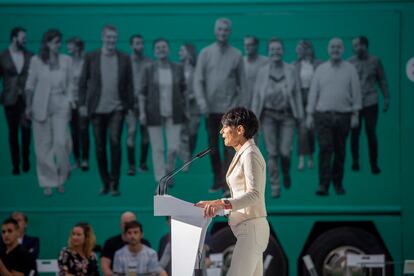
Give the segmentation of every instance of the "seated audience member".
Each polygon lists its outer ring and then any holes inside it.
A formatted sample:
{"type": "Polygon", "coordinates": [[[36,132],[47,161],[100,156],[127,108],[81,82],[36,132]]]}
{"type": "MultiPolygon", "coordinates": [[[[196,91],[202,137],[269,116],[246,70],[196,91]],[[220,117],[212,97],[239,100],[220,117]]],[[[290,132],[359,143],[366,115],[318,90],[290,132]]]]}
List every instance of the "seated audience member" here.
{"type": "Polygon", "coordinates": [[[28,222],[28,218],[27,215],[22,212],[13,212],[10,216],[18,222],[19,229],[19,233],[18,242],[27,250],[34,260],[38,259],[39,257],[40,245],[40,241],[38,237],[37,237],[26,235],[26,231],[28,222]]]}
{"type": "MultiPolygon", "coordinates": [[[[137,220],[135,214],[129,211],[125,211],[121,216],[120,223],[121,233],[106,240],[103,247],[101,257],[101,267],[102,271],[105,276],[112,276],[113,259],[116,251],[123,247],[127,242],[124,232],[124,228],[126,223],[132,221],[137,220]]],[[[150,243],[144,239],[142,239],[142,243],[149,247],[151,247],[150,243]]]]}
{"type": "Polygon", "coordinates": [[[18,223],[14,218],[9,218],[3,221],[2,228],[2,241],[4,245],[4,248],[0,249],[0,275],[7,275],[20,276],[29,275],[31,271],[35,268],[34,261],[31,257],[29,253],[19,244],[18,240],[19,234],[18,227],[18,223]]]}
{"type": "Polygon", "coordinates": [[[143,236],[143,232],[142,225],[137,221],[131,221],[125,224],[124,233],[127,240],[127,244],[115,253],[113,271],[113,275],[127,276],[147,274],[156,274],[162,276],[166,276],[168,275],[158,261],[157,253],[152,249],[141,243],[141,240],[143,236]]]}
{"type": "MultiPolygon", "coordinates": [[[[158,256],[160,264],[166,271],[170,276],[171,272],[171,231],[170,231],[164,235],[159,241],[158,256]]],[[[167,216],[166,218],[166,222],[167,222],[169,228],[171,228],[171,217],[167,216]]]]}
{"type": "Polygon", "coordinates": [[[72,275],[77,276],[94,276],[99,275],[97,259],[93,249],[96,243],[96,238],[92,227],[86,223],[78,223],[73,227],[68,240],[68,246],[62,249],[58,260],[59,270],[59,276],[68,276],[72,275]]]}

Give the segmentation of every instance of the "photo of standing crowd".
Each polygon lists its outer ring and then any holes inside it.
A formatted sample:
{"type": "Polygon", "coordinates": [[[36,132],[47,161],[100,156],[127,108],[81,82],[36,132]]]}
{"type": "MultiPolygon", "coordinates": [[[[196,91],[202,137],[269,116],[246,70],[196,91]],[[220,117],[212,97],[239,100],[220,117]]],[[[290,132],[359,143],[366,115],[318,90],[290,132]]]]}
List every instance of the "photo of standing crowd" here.
{"type": "Polygon", "coordinates": [[[10,35],[10,45],[1,55],[1,73],[3,85],[2,100],[9,128],[10,159],[13,165],[13,176],[30,170],[30,137],[33,133],[38,181],[46,196],[53,195],[53,188],[63,195],[65,182],[73,169],[89,170],[89,150],[91,141],[95,142],[95,153],[102,185],[99,194],[120,196],[121,168],[121,153],[125,148],[128,162],[128,175],[134,176],[137,171],[148,171],[148,153],[150,148],[155,182],[176,168],[178,158],[184,162],[190,160],[195,151],[201,118],[205,120],[208,147],[212,149],[210,155],[213,177],[210,192],[222,191],[228,193],[225,174],[234,153],[228,148],[221,150],[219,132],[223,113],[231,107],[244,106],[252,109],[260,121],[260,135],[254,139],[258,142],[263,139],[269,170],[269,182],[272,197],[277,198],[281,195],[281,186],[287,190],[291,187],[291,156],[295,150],[298,156],[298,171],[316,168],[319,173],[319,186],[315,195],[327,195],[331,182],[337,194],[344,194],[343,177],[347,142],[351,143],[352,171],[359,171],[359,138],[364,127],[368,140],[370,165],[373,174],[380,174],[376,128],[378,120],[378,99],[383,95],[383,110],[388,111],[390,98],[383,66],[380,59],[368,53],[369,39],[365,36],[356,36],[351,42],[354,54],[348,60],[344,56],[345,41],[338,37],[332,38],[327,45],[329,60],[318,60],[311,40],[300,40],[296,47],[297,59],[290,63],[283,59],[285,48],[283,40],[274,36],[267,41],[268,57],[259,54],[259,38],[248,33],[244,38],[244,53],[231,45],[232,21],[226,18],[218,18],[214,26],[215,42],[197,52],[194,45],[183,43],[179,51],[180,63],[171,61],[168,39],[160,38],[153,41],[153,60],[144,55],[144,38],[139,34],[130,35],[131,54],[117,49],[118,29],[112,25],[105,25],[101,31],[102,47],[85,53],[85,42],[77,36],[66,40],[67,54],[62,54],[63,35],[58,29],[51,29],[44,33],[39,53],[32,53],[25,48],[27,32],[23,27],[12,28],[10,35]],[[126,144],[120,139],[125,125],[127,135],[126,144]],[[137,134],[140,138],[140,146],[136,147],[137,134]],[[135,157],[138,151],[140,156],[138,165],[135,157]]]}

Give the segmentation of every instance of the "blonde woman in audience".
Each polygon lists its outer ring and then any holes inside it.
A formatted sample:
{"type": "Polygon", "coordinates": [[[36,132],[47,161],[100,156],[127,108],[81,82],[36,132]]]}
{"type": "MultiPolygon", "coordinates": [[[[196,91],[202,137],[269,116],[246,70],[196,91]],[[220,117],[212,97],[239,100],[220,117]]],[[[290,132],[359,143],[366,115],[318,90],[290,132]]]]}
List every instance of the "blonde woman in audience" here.
{"type": "Polygon", "coordinates": [[[78,223],[73,227],[68,240],[68,246],[62,249],[58,260],[59,270],[59,276],[68,276],[72,275],[77,276],[92,276],[99,275],[96,254],[92,251],[96,243],[96,238],[92,227],[86,223],[78,223]]]}
{"type": "Polygon", "coordinates": [[[44,195],[48,196],[52,195],[52,188],[57,187],[59,192],[63,194],[64,190],[63,185],[69,176],[70,168],[69,160],[70,146],[70,139],[68,131],[68,126],[70,118],[70,95],[71,61],[70,57],[60,54],[59,51],[61,46],[62,34],[57,29],[50,29],[43,36],[40,53],[32,58],[30,63],[28,77],[26,84],[26,115],[33,121],[33,127],[37,168],[37,173],[40,186],[44,188],[44,195]]]}

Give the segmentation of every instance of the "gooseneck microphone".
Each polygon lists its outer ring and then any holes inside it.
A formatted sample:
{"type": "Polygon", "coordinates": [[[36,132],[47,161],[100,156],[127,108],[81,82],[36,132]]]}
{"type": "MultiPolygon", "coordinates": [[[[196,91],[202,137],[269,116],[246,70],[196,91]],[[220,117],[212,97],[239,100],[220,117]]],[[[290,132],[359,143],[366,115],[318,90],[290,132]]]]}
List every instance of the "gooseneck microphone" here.
{"type": "Polygon", "coordinates": [[[174,170],[167,174],[163,177],[160,180],[156,190],[156,195],[165,195],[167,192],[168,184],[174,176],[180,172],[189,165],[196,160],[201,158],[211,152],[212,148],[209,148],[197,154],[191,159],[187,161],[179,168],[174,170]]]}

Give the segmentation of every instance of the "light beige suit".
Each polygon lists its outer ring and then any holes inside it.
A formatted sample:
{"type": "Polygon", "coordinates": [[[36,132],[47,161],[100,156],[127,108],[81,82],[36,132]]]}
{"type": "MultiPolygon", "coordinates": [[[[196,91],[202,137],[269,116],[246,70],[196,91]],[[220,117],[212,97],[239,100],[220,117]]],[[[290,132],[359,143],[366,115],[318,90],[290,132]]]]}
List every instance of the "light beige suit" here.
{"type": "Polygon", "coordinates": [[[228,276],[259,276],[263,275],[263,264],[262,255],[267,246],[269,238],[269,226],[266,219],[265,194],[266,172],[266,164],[258,148],[255,144],[253,139],[250,139],[241,147],[234,157],[230,165],[226,176],[226,180],[231,192],[231,198],[228,199],[232,205],[232,209],[229,216],[229,224],[237,240],[233,254],[231,266],[228,276]]]}
{"type": "Polygon", "coordinates": [[[51,71],[48,64],[46,64],[37,56],[32,57],[29,69],[28,78],[26,84],[26,91],[33,93],[32,98],[32,114],[38,179],[41,187],[55,187],[64,183],[68,177],[70,167],[69,158],[71,143],[71,139],[68,132],[68,126],[70,118],[71,83],[71,58],[65,55],[59,55],[59,67],[55,70],[51,71]],[[59,88],[52,88],[52,78],[57,78],[62,81],[59,83],[59,88]]]}

